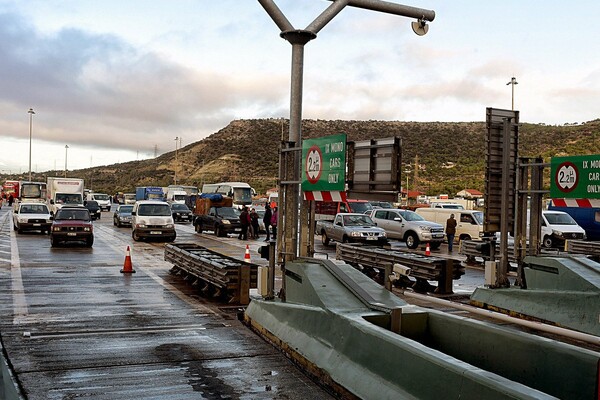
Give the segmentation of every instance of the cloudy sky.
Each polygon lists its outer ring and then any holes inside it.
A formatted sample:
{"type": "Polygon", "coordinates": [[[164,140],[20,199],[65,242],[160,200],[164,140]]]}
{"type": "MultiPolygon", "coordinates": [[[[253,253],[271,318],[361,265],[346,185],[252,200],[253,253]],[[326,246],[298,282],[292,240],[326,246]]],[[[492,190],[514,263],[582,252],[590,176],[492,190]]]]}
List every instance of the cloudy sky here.
{"type": "MultiPolygon", "coordinates": [[[[32,121],[32,170],[64,169],[66,155],[69,170],[146,158],[174,150],[177,136],[184,147],[217,131],[234,119],[289,117],[291,45],[279,37],[278,28],[256,0],[74,0],[0,1],[0,173],[28,171],[30,108],[35,110],[32,121]]],[[[511,108],[511,86],[505,85],[515,75],[515,108],[520,110],[522,122],[554,124],[582,122],[600,118],[600,48],[600,1],[516,0],[418,0],[400,3],[437,12],[426,36],[414,35],[408,18],[348,7],[332,20],[305,49],[303,118],[426,121],[484,121],[486,107],[511,108]]],[[[297,30],[304,28],[331,3],[324,0],[274,0],[297,30]]]]}

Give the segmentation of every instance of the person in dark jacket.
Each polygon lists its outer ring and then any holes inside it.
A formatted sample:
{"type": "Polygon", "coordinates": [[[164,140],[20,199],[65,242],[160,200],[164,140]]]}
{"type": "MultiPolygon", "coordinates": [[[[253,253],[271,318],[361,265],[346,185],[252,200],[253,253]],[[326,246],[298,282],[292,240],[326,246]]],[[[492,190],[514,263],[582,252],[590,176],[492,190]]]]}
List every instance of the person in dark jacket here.
{"type": "Polygon", "coordinates": [[[252,238],[254,239],[258,239],[259,237],[259,216],[255,209],[256,208],[252,208],[250,212],[250,216],[252,231],[252,238]]]}
{"type": "Polygon", "coordinates": [[[266,235],[267,235],[265,240],[266,242],[270,241],[270,229],[272,213],[269,205],[268,202],[265,206],[265,213],[263,219],[264,227],[265,225],[266,235]]]}
{"type": "Polygon", "coordinates": [[[239,234],[238,239],[243,240],[247,240],[249,223],[249,215],[247,207],[243,206],[242,211],[240,215],[241,231],[240,236],[239,234]]]}
{"type": "Polygon", "coordinates": [[[456,233],[456,230],[457,222],[454,217],[454,213],[453,215],[452,213],[448,219],[447,218],[445,231],[447,236],[448,242],[448,252],[452,252],[453,250],[453,245],[454,237],[456,233]]]}

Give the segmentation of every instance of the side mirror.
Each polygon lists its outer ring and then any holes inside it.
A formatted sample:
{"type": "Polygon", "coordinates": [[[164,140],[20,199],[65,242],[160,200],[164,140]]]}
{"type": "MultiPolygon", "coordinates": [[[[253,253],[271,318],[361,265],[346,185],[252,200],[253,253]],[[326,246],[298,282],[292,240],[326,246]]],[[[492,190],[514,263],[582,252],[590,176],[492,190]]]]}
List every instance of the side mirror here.
{"type": "Polygon", "coordinates": [[[136,215],[136,212],[134,211],[132,211],[131,215],[134,216],[136,215]]]}
{"type": "Polygon", "coordinates": [[[54,219],[52,215],[50,215],[49,220],[53,220],[54,219]]]}
{"type": "Polygon", "coordinates": [[[53,199],[51,199],[50,202],[50,204],[54,205],[55,203],[53,199]]]}

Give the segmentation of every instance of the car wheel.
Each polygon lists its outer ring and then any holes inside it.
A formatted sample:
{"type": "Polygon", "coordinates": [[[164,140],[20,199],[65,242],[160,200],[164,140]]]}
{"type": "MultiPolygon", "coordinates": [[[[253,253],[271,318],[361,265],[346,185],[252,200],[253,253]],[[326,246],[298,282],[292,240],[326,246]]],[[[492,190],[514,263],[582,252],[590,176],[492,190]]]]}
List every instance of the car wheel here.
{"type": "Polygon", "coordinates": [[[89,237],[91,238],[86,239],[86,246],[88,247],[92,247],[94,242],[94,238],[93,237],[89,237]]]}
{"type": "Polygon", "coordinates": [[[50,236],[50,241],[51,247],[56,247],[58,243],[57,242],[53,235],[50,236]]]}
{"type": "Polygon", "coordinates": [[[17,228],[17,232],[18,234],[22,234],[23,233],[23,229],[19,228],[17,228]]]}
{"type": "Polygon", "coordinates": [[[321,240],[323,245],[328,246],[330,242],[330,240],[325,232],[324,231],[321,235],[321,240]]]}
{"type": "Polygon", "coordinates": [[[135,230],[133,230],[132,233],[132,237],[134,241],[139,241],[140,239],[138,232],[135,230]]]}
{"type": "Polygon", "coordinates": [[[349,239],[348,237],[344,235],[342,238],[342,243],[349,243],[349,239]]]}
{"type": "Polygon", "coordinates": [[[553,248],[554,246],[554,242],[551,236],[547,235],[546,235],[543,240],[543,246],[546,248],[553,248]]]}
{"type": "Polygon", "coordinates": [[[419,240],[416,234],[411,232],[412,233],[408,233],[405,240],[406,244],[406,246],[410,249],[415,249],[417,248],[419,244],[419,240]]]}
{"type": "Polygon", "coordinates": [[[215,225],[214,230],[214,232],[215,236],[220,237],[223,235],[222,232],[222,230],[219,225],[215,225]]]}
{"type": "Polygon", "coordinates": [[[199,223],[195,225],[195,231],[198,233],[202,233],[203,229],[201,224],[199,223]]]}

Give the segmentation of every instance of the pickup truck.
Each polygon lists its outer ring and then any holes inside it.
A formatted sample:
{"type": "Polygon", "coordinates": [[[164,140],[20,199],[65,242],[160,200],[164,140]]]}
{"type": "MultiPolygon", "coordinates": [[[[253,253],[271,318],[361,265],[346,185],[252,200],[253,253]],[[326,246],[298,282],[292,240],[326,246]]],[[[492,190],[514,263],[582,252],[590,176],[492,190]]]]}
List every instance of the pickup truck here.
{"type": "Polygon", "coordinates": [[[323,221],[318,221],[317,227],[317,231],[321,236],[323,245],[329,245],[330,241],[333,240],[342,243],[354,242],[367,243],[371,243],[379,245],[384,245],[388,243],[386,233],[383,229],[378,227],[368,215],[357,213],[338,213],[335,217],[333,222],[323,221]]]}
{"type": "Polygon", "coordinates": [[[392,209],[375,209],[368,214],[378,226],[385,230],[389,238],[397,239],[406,242],[407,247],[411,249],[417,248],[420,243],[430,243],[431,249],[438,249],[444,240],[444,226],[434,222],[427,221],[420,215],[410,210],[392,209]]]}

